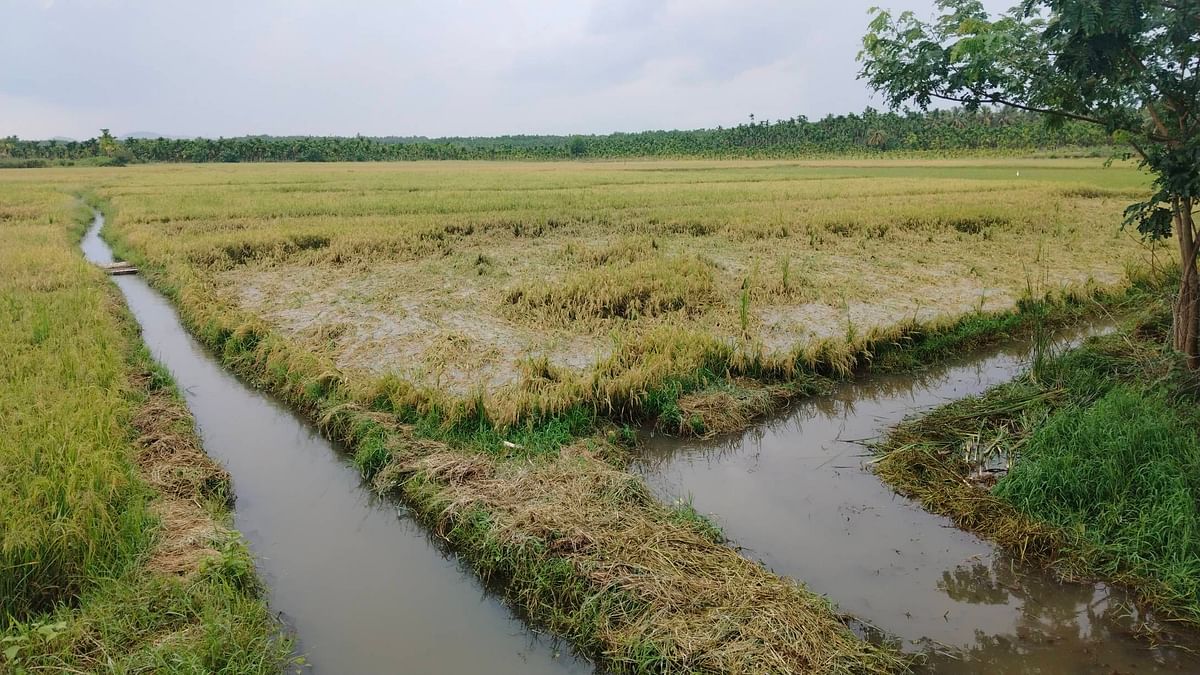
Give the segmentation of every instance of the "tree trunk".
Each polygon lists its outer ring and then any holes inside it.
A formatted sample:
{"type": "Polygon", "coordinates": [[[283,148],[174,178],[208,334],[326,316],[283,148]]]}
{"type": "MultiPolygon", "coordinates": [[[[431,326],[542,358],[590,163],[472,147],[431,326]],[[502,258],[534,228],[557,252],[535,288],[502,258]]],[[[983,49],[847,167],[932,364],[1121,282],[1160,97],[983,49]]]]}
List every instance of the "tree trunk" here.
{"type": "Polygon", "coordinates": [[[1176,200],[1174,207],[1174,223],[1180,250],[1180,287],[1173,309],[1173,346],[1186,357],[1188,368],[1194,370],[1200,369],[1200,297],[1200,279],[1196,265],[1198,244],[1192,216],[1192,198],[1176,200]]]}

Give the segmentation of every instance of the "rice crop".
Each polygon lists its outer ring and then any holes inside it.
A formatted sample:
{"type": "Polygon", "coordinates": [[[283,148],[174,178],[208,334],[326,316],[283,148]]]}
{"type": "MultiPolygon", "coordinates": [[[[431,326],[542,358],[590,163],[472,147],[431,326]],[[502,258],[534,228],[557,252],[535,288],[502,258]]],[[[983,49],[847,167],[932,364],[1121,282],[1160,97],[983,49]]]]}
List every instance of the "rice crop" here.
{"type": "MultiPolygon", "coordinates": [[[[1126,165],[1103,166],[1095,160],[963,160],[951,161],[799,162],[449,163],[163,167],[94,170],[87,179],[118,213],[112,233],[124,252],[236,325],[260,324],[320,353],[356,382],[395,376],[448,402],[481,399],[493,420],[504,425],[578,403],[604,408],[618,381],[628,384],[620,399],[697,368],[695,354],[735,372],[739,361],[787,374],[820,341],[855,342],[873,330],[1011,308],[1027,293],[1030,277],[1046,278],[1044,292],[1086,291],[1124,284],[1127,268],[1150,266],[1152,252],[1118,225],[1123,204],[1146,190],[1145,177],[1126,165]],[[542,361],[559,376],[552,395],[530,373],[529,363],[542,361]]],[[[39,171],[44,180],[81,180],[80,173],[39,171]]]]}
{"type": "Polygon", "coordinates": [[[0,283],[0,362],[6,364],[0,372],[0,489],[0,617],[22,617],[78,596],[89,579],[103,574],[144,547],[148,520],[145,491],[139,487],[129,449],[128,424],[130,417],[125,357],[128,337],[114,317],[121,309],[105,286],[103,274],[87,265],[71,247],[73,233],[78,233],[68,197],[52,189],[14,190],[4,185],[0,221],[4,239],[0,260],[5,272],[0,283]]]}
{"type": "Polygon", "coordinates": [[[0,536],[0,672],[277,672],[287,660],[290,646],[262,601],[249,554],[226,523],[227,478],[199,449],[191,422],[165,373],[157,371],[139,344],[134,325],[103,272],[84,262],[76,246],[90,212],[57,186],[19,181],[0,183],[0,364],[0,536]]]}
{"type": "Polygon", "coordinates": [[[733,430],[794,396],[821,390],[827,377],[844,377],[863,367],[897,367],[1024,326],[1027,309],[1045,302],[1069,315],[1081,300],[1118,292],[1153,262],[1151,251],[1117,227],[1122,201],[1145,191],[1145,178],[1130,168],[1080,161],[963,160],[894,162],[650,162],[547,164],[429,163],[377,165],[159,166],[112,169],[32,170],[4,180],[92,190],[110,213],[109,240],[175,302],[184,321],[230,368],[306,413],[330,436],[345,442],[364,475],[402,498],[533,621],[568,638],[611,668],[635,672],[876,671],[906,667],[893,650],[857,641],[827,600],[741,556],[698,514],[656,503],[640,480],[622,471],[632,430],[608,424],[655,419],[668,431],[701,435],[733,430]]]}

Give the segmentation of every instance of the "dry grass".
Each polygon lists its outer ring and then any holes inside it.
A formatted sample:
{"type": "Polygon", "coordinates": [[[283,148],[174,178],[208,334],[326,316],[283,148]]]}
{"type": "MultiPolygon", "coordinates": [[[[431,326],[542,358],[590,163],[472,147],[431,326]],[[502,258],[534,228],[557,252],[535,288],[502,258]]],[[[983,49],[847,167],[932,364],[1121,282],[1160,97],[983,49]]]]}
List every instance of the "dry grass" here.
{"type": "Polygon", "coordinates": [[[131,425],[136,431],[137,464],[140,476],[157,493],[149,508],[162,522],[146,566],[152,572],[184,576],[197,572],[205,559],[220,555],[214,546],[232,537],[229,530],[215,519],[208,505],[212,502],[227,506],[232,498],[228,473],[204,453],[195,434],[193,418],[182,403],[168,392],[160,389],[151,390],[146,400],[138,409],[131,425]]]}
{"type": "MultiPolygon", "coordinates": [[[[564,613],[563,601],[546,604],[548,598],[527,589],[517,598],[522,610],[599,652],[606,663],[620,671],[731,673],[811,673],[890,672],[902,668],[895,655],[858,640],[836,616],[828,602],[794,582],[775,575],[721,543],[707,523],[688,510],[670,510],[654,500],[641,480],[596,458],[603,451],[594,441],[568,446],[556,457],[521,464],[427,445],[418,451],[402,445],[375,481],[382,491],[397,489],[427,506],[437,532],[467,547],[485,546],[497,552],[537,550],[538,567],[564,563],[585,590],[578,606],[564,613]],[[486,532],[473,534],[475,541],[462,541],[462,533],[479,513],[486,514],[486,532]],[[591,613],[589,606],[611,602],[614,597],[628,598],[620,612],[591,613]]],[[[571,585],[560,578],[548,594],[562,594],[571,585]]]]}

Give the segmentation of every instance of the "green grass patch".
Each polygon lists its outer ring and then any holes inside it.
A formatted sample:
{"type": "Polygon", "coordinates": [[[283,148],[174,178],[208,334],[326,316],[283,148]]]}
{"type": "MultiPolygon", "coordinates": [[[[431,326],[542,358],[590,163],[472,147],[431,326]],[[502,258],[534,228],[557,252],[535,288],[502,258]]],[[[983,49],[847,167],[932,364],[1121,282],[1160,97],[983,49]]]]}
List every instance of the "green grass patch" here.
{"type": "Polygon", "coordinates": [[[190,673],[278,673],[288,661],[289,643],[281,634],[278,622],[264,606],[246,547],[236,540],[229,540],[219,558],[210,560],[196,576],[183,580],[147,572],[133,564],[117,576],[96,581],[80,598],[78,609],[65,606],[10,625],[0,638],[0,670],[17,674],[40,672],[190,673]]]}
{"type": "Polygon", "coordinates": [[[1055,414],[1032,433],[1014,470],[997,484],[994,494],[1029,516],[1069,532],[1084,542],[1095,573],[1106,578],[1133,577],[1153,581],[1161,601],[1180,608],[1194,619],[1200,619],[1200,439],[1194,424],[1185,423],[1175,409],[1156,394],[1119,384],[1094,402],[1084,405],[1072,405],[1055,414]]]}
{"type": "Polygon", "coordinates": [[[917,499],[928,508],[1030,560],[1051,566],[1065,577],[1095,579],[1128,585],[1149,605],[1184,621],[1200,625],[1200,414],[1195,413],[1199,379],[1184,369],[1178,355],[1165,348],[1161,329],[1169,308],[1165,297],[1145,295],[1141,316],[1116,334],[1090,340],[1062,354],[1045,357],[1025,376],[980,395],[952,403],[898,426],[879,447],[878,474],[901,492],[917,499]],[[1009,458],[1014,467],[994,484],[978,480],[977,465],[996,455],[1009,458]]]}

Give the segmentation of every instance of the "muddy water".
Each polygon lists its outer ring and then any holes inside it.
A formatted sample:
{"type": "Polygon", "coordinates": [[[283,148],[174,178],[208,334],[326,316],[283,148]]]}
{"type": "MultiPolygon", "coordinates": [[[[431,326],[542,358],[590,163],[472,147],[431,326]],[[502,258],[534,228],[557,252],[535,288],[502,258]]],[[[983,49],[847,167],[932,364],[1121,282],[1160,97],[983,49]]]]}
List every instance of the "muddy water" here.
{"type": "Polygon", "coordinates": [[[831,396],[808,400],[743,435],[706,442],[654,438],[639,469],[663,499],[691,498],[699,511],[712,514],[732,540],[773,570],[801,580],[871,628],[901,640],[905,650],[927,654],[926,670],[942,673],[1200,673],[1200,657],[1181,648],[1154,648],[1131,635],[1142,623],[1123,592],[1101,585],[1060,584],[1044,573],[1022,567],[986,543],[894,494],[863,466],[870,456],[862,444],[914,412],[982,391],[1017,375],[1027,363],[1028,346],[1014,345],[949,363],[918,376],[879,376],[839,386],[831,396]]]}
{"type": "MultiPolygon", "coordinates": [[[[269,603],[295,631],[313,672],[338,674],[431,673],[592,673],[591,665],[560,651],[551,641],[530,631],[454,561],[433,544],[418,525],[398,513],[396,505],[373,497],[349,462],[309,425],[263,394],[250,390],[218,365],[185,331],[171,305],[139,277],[114,277],[142,329],[142,336],[156,359],[171,371],[195,417],[205,450],[231,472],[236,499],[234,524],[247,538],[269,592],[269,603]]],[[[99,215],[81,245],[88,260],[99,263],[113,262],[111,251],[97,235],[104,222],[99,215]]]]}

